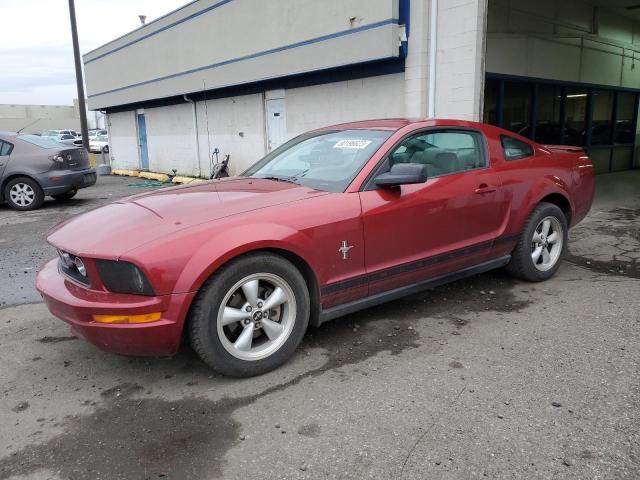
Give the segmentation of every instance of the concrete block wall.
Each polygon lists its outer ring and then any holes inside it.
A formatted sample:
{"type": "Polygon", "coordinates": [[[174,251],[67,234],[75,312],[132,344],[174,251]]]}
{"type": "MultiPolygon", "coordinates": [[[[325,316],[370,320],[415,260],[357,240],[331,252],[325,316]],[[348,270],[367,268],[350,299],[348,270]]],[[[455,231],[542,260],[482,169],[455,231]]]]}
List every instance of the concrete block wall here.
{"type": "Polygon", "coordinates": [[[150,170],[169,174],[175,168],[180,174],[187,175],[197,174],[196,168],[197,164],[194,133],[195,133],[192,108],[191,104],[182,104],[164,107],[144,109],[145,114],[147,137],[147,146],[150,163],[150,170]]]}
{"type": "Polygon", "coordinates": [[[435,104],[435,117],[474,120],[479,120],[483,95],[484,75],[484,40],[485,36],[486,0],[440,0],[438,4],[437,17],[437,38],[435,104]]]}
{"type": "MultiPolygon", "coordinates": [[[[194,132],[193,105],[189,103],[170,106],[144,109],[147,133],[147,147],[149,158],[149,170],[168,173],[175,168],[180,175],[201,176],[207,177],[210,173],[211,152],[218,147],[220,161],[227,154],[231,154],[230,169],[231,174],[239,174],[266,154],[264,94],[253,94],[242,96],[196,102],[196,109],[198,129],[198,148],[196,148],[194,132]]],[[[393,74],[375,77],[286,90],[284,94],[286,109],[287,139],[292,138],[309,130],[333,124],[376,118],[404,117],[404,74],[393,74]]],[[[139,157],[137,136],[136,111],[109,114],[112,163],[113,168],[132,169],[139,168],[139,157]]]]}
{"type": "Polygon", "coordinates": [[[384,118],[403,117],[405,104],[404,97],[404,74],[392,74],[324,85],[292,89],[285,92],[288,137],[292,138],[309,130],[333,124],[377,118],[384,118]]]}
{"type": "Polygon", "coordinates": [[[204,102],[197,102],[199,141],[203,176],[208,176],[210,172],[211,152],[216,148],[220,149],[219,159],[222,160],[226,154],[231,154],[229,167],[231,174],[239,174],[265,155],[265,126],[264,101],[262,93],[243,96],[211,100],[204,102]]]}

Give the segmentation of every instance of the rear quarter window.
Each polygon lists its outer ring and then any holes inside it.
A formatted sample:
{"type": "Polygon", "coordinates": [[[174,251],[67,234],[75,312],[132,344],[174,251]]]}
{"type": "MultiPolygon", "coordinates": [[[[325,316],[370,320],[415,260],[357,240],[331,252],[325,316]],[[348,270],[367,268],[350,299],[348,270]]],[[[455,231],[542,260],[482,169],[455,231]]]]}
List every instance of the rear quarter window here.
{"type": "Polygon", "coordinates": [[[529,157],[533,155],[533,149],[530,144],[508,136],[503,135],[501,138],[501,142],[505,159],[508,160],[515,160],[524,158],[529,157]]]}
{"type": "Polygon", "coordinates": [[[10,143],[0,140],[0,156],[9,156],[14,146],[10,143]]]}

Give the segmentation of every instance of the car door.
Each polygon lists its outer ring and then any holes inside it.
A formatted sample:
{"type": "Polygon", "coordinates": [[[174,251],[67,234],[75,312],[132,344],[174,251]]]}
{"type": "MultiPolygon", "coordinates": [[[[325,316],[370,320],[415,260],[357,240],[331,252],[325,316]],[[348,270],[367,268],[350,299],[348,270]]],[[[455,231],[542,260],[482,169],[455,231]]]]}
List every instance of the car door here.
{"type": "Polygon", "coordinates": [[[373,177],[388,170],[393,163],[420,163],[426,166],[427,182],[391,188],[378,188],[372,178],[360,193],[363,216],[365,243],[365,260],[371,295],[443,275],[486,261],[490,254],[492,242],[500,230],[504,206],[502,189],[497,175],[491,166],[485,138],[481,132],[473,129],[444,128],[431,128],[408,136],[393,147],[373,177]]]}

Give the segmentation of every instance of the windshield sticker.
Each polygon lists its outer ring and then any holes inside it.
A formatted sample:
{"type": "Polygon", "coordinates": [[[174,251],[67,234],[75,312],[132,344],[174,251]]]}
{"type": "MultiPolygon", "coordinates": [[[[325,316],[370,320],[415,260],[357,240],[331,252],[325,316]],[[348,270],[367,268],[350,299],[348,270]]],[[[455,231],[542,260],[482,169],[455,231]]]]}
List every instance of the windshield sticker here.
{"type": "Polygon", "coordinates": [[[357,139],[345,139],[337,142],[332,148],[356,149],[364,149],[373,142],[371,140],[357,139]]]}

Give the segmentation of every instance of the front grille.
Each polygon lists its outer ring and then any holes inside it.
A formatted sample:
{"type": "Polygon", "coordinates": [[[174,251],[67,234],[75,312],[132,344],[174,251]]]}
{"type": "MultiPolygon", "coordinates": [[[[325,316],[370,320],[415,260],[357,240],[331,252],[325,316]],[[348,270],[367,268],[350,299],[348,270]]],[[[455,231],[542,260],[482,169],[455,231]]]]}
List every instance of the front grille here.
{"type": "Polygon", "coordinates": [[[73,255],[66,252],[58,251],[60,258],[58,263],[60,271],[65,275],[77,282],[82,284],[86,286],[90,286],[90,282],[88,277],[82,275],[74,263],[76,256],[73,255]]]}

